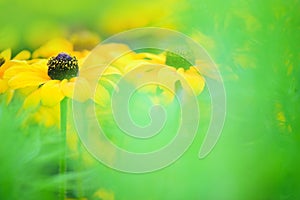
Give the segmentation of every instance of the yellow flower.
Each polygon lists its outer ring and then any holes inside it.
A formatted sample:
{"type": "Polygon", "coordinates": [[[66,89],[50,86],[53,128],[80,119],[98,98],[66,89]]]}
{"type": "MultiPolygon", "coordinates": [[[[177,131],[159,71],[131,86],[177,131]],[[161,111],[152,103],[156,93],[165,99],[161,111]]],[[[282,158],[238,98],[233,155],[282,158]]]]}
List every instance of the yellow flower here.
{"type": "Polygon", "coordinates": [[[203,91],[205,84],[205,80],[199,72],[196,67],[193,66],[184,59],[173,53],[168,52],[164,52],[157,54],[145,52],[141,53],[137,53],[133,51],[127,46],[123,44],[109,44],[103,45],[103,49],[98,50],[101,56],[99,59],[102,63],[110,60],[114,54],[120,55],[125,52],[128,52],[113,61],[110,65],[119,69],[123,76],[133,71],[141,75],[138,79],[137,77],[127,78],[129,82],[139,85],[146,80],[152,80],[153,84],[139,88],[140,92],[144,92],[149,94],[154,104],[160,103],[168,103],[172,102],[175,94],[181,89],[192,91],[197,96],[203,91]],[[169,87],[164,87],[164,85],[169,87]]]}
{"type": "MultiPolygon", "coordinates": [[[[43,120],[39,122],[49,127],[54,124],[59,125],[59,103],[65,98],[73,98],[78,101],[82,102],[90,99],[94,99],[92,88],[90,86],[90,80],[78,76],[80,69],[85,59],[89,55],[89,51],[73,51],[73,47],[71,43],[63,39],[54,39],[33,52],[33,59],[26,62],[16,62],[6,70],[3,76],[6,81],[7,79],[7,84],[11,89],[21,91],[27,91],[23,95],[25,99],[21,109],[28,109],[33,111],[29,118],[33,121],[39,121],[40,117],[38,115],[42,113],[44,115],[43,120]],[[76,83],[76,88],[79,92],[79,95],[73,96],[75,85],[76,83]]],[[[96,74],[97,68],[92,68],[88,69],[84,69],[81,73],[92,74],[96,74]]],[[[97,89],[100,93],[110,95],[100,83],[97,89]]],[[[108,99],[103,98],[97,98],[97,103],[104,104],[102,103],[108,99]]]]}
{"type": "Polygon", "coordinates": [[[10,49],[6,49],[0,53],[0,94],[7,93],[7,100],[6,98],[7,103],[12,99],[13,95],[13,90],[9,88],[8,84],[8,80],[5,78],[4,77],[4,73],[12,66],[16,64],[23,63],[25,62],[19,60],[26,60],[30,58],[30,52],[25,50],[22,51],[18,54],[11,60],[11,51],[10,49]]]}
{"type": "MultiPolygon", "coordinates": [[[[72,98],[73,91],[76,78],[79,69],[78,64],[78,60],[65,53],[61,53],[54,57],[50,58],[49,61],[46,59],[38,59],[31,63],[16,64],[6,71],[5,76],[9,79],[8,83],[11,88],[16,89],[26,88],[31,87],[35,88],[27,97],[24,102],[24,107],[32,106],[36,106],[40,104],[51,107],[56,105],[62,100],[66,97],[72,98]]],[[[86,93],[82,94],[80,101],[86,101],[90,96],[90,92],[87,88],[86,93]]],[[[84,80],[79,80],[83,85],[87,82],[84,80]]]]}

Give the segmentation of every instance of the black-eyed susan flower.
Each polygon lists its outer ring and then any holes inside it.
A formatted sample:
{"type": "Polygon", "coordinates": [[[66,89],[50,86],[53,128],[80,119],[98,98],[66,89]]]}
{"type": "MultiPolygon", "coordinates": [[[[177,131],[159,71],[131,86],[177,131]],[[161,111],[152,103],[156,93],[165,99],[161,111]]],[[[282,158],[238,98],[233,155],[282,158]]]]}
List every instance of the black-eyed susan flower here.
{"type": "MultiPolygon", "coordinates": [[[[72,43],[64,39],[58,38],[50,41],[33,52],[33,59],[27,63],[16,64],[7,71],[5,75],[8,80],[8,84],[12,89],[31,88],[32,92],[28,93],[23,106],[26,108],[31,106],[35,107],[41,104],[41,105],[50,107],[56,105],[66,97],[71,98],[73,97],[75,82],[80,88],[80,95],[76,95],[76,100],[81,101],[85,101],[90,98],[94,98],[89,83],[90,80],[77,76],[85,59],[89,54],[88,50],[80,51],[74,51],[72,43]]],[[[84,73],[95,74],[96,68],[85,70],[84,73]]],[[[100,93],[108,94],[104,87],[100,85],[99,86],[100,93]]],[[[109,74],[120,73],[116,70],[110,70],[109,74]]],[[[98,102],[105,101],[104,99],[98,99],[98,102]]]]}
{"type": "MultiPolygon", "coordinates": [[[[31,63],[16,65],[12,66],[10,69],[6,71],[5,76],[9,79],[8,84],[11,88],[15,89],[19,89],[28,87],[35,88],[32,93],[29,94],[25,100],[24,105],[26,107],[32,105],[36,106],[40,103],[45,106],[49,106],[49,107],[57,105],[58,103],[66,97],[72,98],[73,91],[76,78],[79,69],[78,62],[77,58],[71,56],[65,53],[61,53],[56,56],[49,59],[38,59],[31,63]]],[[[86,101],[90,96],[90,92],[87,88],[86,93],[82,94],[80,101],[86,101]]],[[[88,88],[88,86],[85,80],[78,80],[88,88]]]]}
{"type": "Polygon", "coordinates": [[[139,89],[143,92],[148,93],[155,104],[159,102],[162,103],[169,103],[173,101],[174,96],[179,89],[178,83],[182,83],[181,85],[182,89],[193,91],[196,96],[200,94],[203,90],[205,85],[205,80],[196,67],[191,65],[187,60],[171,52],[162,52],[157,54],[146,52],[138,53],[133,51],[127,46],[123,44],[108,44],[103,46],[103,49],[107,49],[107,53],[102,53],[102,60],[109,60],[112,54],[120,52],[127,52],[127,53],[114,60],[110,65],[119,69],[123,76],[125,76],[133,70],[137,73],[143,74],[142,77],[136,78],[132,77],[136,80],[127,80],[139,84],[139,79],[142,83],[146,79],[153,79],[153,84],[139,89]],[[164,87],[165,84],[169,87],[164,87]]]}
{"type": "MultiPolygon", "coordinates": [[[[8,69],[5,74],[9,87],[15,90],[27,88],[31,92],[27,92],[23,105],[23,109],[49,109],[45,107],[57,108],[64,98],[73,98],[75,82],[80,89],[80,95],[76,95],[76,100],[82,102],[94,97],[92,94],[93,92],[90,87],[89,80],[85,79],[81,77],[77,77],[80,70],[80,66],[85,58],[86,57],[75,58],[77,57],[62,52],[55,56],[51,57],[48,59],[35,59],[25,63],[18,63],[8,69]]],[[[54,120],[58,118],[56,115],[50,115],[51,119],[47,119],[45,124],[52,125],[54,120]]],[[[105,88],[100,85],[96,90],[100,93],[109,95],[105,88]]],[[[97,102],[101,102],[106,101],[106,98],[97,98],[97,102]]],[[[89,73],[94,74],[93,70],[89,70],[89,73]]],[[[44,113],[44,111],[37,111],[40,113],[44,113]]],[[[39,117],[31,117],[35,119],[39,117]]]]}
{"type": "MultiPolygon", "coordinates": [[[[63,148],[65,148],[68,142],[67,133],[67,128],[68,122],[67,118],[68,114],[68,99],[73,97],[75,82],[83,88],[80,96],[76,95],[76,100],[81,101],[85,101],[91,98],[91,90],[89,86],[88,80],[78,77],[80,66],[85,56],[80,57],[76,57],[67,53],[61,52],[56,55],[49,58],[40,58],[34,59],[26,63],[22,63],[12,66],[6,71],[4,75],[8,80],[9,87],[16,90],[24,88],[30,88],[31,92],[26,96],[23,105],[22,109],[34,109],[34,112],[28,117],[33,120],[37,120],[41,124],[48,126],[56,125],[60,124],[60,130],[62,141],[63,148]],[[52,122],[56,119],[59,121],[52,122]]],[[[65,153],[63,151],[59,163],[59,170],[60,174],[64,174],[67,166],[65,153]]],[[[62,199],[65,197],[65,186],[62,184],[59,194],[62,199]]]]}

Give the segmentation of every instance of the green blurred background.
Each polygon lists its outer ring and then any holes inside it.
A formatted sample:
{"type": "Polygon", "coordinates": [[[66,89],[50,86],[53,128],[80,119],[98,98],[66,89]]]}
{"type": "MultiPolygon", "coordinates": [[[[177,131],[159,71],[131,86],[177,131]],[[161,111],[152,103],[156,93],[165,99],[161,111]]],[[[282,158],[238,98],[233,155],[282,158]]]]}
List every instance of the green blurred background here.
{"type": "MultiPolygon", "coordinates": [[[[78,38],[86,38],[87,49],[115,33],[136,27],[155,26],[178,30],[190,36],[203,45],[218,65],[223,77],[227,96],[227,115],[222,135],[216,146],[208,157],[199,161],[197,155],[203,136],[200,129],[199,134],[190,149],[174,164],[157,172],[139,175],[117,172],[99,164],[95,170],[82,178],[83,185],[88,188],[93,183],[114,192],[116,200],[122,199],[126,200],[139,199],[147,200],[154,199],[192,199],[225,200],[253,199],[262,200],[293,200],[300,199],[300,93],[299,89],[300,63],[300,0],[267,0],[263,1],[247,0],[210,1],[206,0],[124,1],[111,0],[107,1],[88,0],[82,1],[42,1],[0,0],[0,50],[10,47],[15,55],[21,49],[33,50],[52,38],[65,37],[76,43],[78,38]]],[[[2,162],[7,163],[1,170],[9,170],[15,163],[11,156],[22,156],[22,153],[7,155],[4,147],[0,152],[2,162]]],[[[8,179],[14,187],[28,179],[36,177],[19,176],[29,169],[24,166],[23,170],[19,170],[14,176],[22,177],[18,179],[8,179]]],[[[1,121],[6,120],[5,109],[2,105],[1,121]]],[[[1,138],[9,143],[12,139],[6,134],[1,138]]],[[[7,132],[16,133],[2,127],[1,133],[7,132]]],[[[1,174],[1,184],[5,185],[9,182],[4,180],[1,174]]],[[[205,99],[205,93],[199,99],[205,99]]],[[[202,107],[205,111],[205,102],[202,107]]]]}

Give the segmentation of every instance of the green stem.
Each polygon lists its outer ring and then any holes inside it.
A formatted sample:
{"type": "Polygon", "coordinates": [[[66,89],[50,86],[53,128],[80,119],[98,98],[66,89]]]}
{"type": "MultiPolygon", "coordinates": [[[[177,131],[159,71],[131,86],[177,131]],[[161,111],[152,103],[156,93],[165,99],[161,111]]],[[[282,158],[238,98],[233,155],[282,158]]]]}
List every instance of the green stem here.
{"type": "MultiPolygon", "coordinates": [[[[82,156],[82,151],[79,139],[78,137],[77,149],[79,153],[79,157],[78,162],[77,169],[80,173],[82,170],[82,161],[83,163],[82,156]]],[[[81,177],[78,177],[77,182],[78,197],[82,198],[84,196],[84,192],[83,190],[81,177]]]]}
{"type": "MultiPolygon", "coordinates": [[[[60,129],[62,142],[60,162],[59,165],[59,174],[63,176],[66,172],[67,167],[66,164],[66,138],[67,124],[68,98],[65,97],[60,103],[60,129]]],[[[60,186],[59,195],[59,199],[64,200],[66,196],[66,183],[62,176],[62,180],[63,180],[60,186]]]]}

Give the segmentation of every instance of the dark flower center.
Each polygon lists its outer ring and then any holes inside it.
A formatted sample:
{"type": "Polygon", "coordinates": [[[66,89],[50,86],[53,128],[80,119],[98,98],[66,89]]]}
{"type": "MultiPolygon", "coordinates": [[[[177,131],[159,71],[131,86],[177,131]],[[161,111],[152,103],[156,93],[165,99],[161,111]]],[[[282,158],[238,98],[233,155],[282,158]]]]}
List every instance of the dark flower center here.
{"type": "Polygon", "coordinates": [[[4,58],[0,56],[0,67],[5,63],[5,59],[4,58]]]}
{"type": "Polygon", "coordinates": [[[77,76],[78,74],[78,62],[75,56],[71,57],[71,56],[65,53],[60,53],[55,57],[51,57],[48,62],[47,64],[48,68],[48,74],[51,79],[56,80],[70,79],[77,76]]]}

